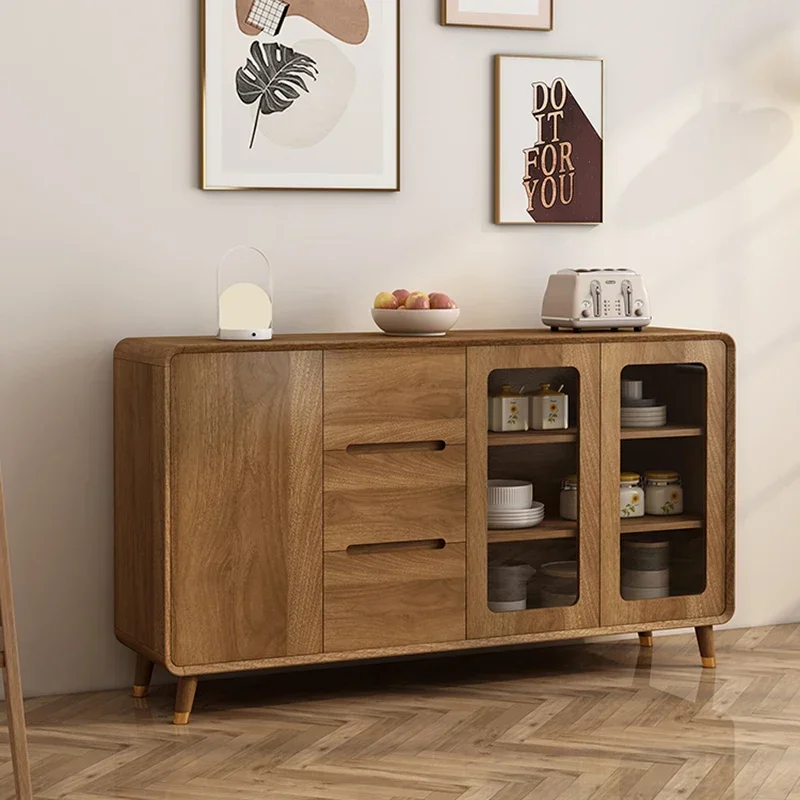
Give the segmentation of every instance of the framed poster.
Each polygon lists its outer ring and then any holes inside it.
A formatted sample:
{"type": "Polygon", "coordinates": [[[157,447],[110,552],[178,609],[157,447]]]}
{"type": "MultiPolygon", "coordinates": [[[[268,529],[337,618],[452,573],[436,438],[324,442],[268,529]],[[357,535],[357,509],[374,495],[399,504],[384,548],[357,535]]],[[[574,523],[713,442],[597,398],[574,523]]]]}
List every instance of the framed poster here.
{"type": "Polygon", "coordinates": [[[532,30],[553,30],[553,0],[442,0],[442,24],[485,27],[514,28],[532,30]]]}
{"type": "Polygon", "coordinates": [[[399,0],[201,0],[203,11],[202,69],[203,73],[203,146],[202,187],[206,189],[282,189],[399,190],[399,0]]]}
{"type": "Polygon", "coordinates": [[[602,59],[519,56],[496,56],[495,64],[495,222],[499,224],[598,224],[603,222],[603,164],[604,66],[602,59]]]}

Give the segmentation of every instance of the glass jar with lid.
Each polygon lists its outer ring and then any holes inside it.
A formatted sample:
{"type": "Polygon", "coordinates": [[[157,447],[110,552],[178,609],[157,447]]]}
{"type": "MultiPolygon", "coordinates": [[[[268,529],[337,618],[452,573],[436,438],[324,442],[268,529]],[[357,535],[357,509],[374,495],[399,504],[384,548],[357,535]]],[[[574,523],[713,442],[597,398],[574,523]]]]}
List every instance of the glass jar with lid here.
{"type": "Polygon", "coordinates": [[[533,430],[552,430],[567,429],[569,413],[568,408],[568,396],[559,389],[552,389],[549,383],[542,383],[538,391],[531,395],[531,426],[533,430]]]}
{"type": "Polygon", "coordinates": [[[623,472],[620,476],[620,514],[621,518],[632,518],[645,516],[645,492],[641,485],[641,477],[638,473],[632,472],[623,472]]]}
{"type": "Polygon", "coordinates": [[[658,515],[662,516],[683,514],[684,502],[683,490],[679,473],[674,471],[646,471],[644,475],[644,484],[646,492],[645,510],[648,515],[658,515]]]}
{"type": "Polygon", "coordinates": [[[511,385],[502,385],[500,393],[493,393],[489,395],[489,413],[488,426],[490,431],[497,432],[526,431],[529,429],[529,411],[527,398],[522,392],[513,390],[511,385]]]}
{"type": "Polygon", "coordinates": [[[560,515],[562,519],[577,521],[578,517],[578,480],[577,475],[569,475],[563,481],[560,496],[560,515]]]}

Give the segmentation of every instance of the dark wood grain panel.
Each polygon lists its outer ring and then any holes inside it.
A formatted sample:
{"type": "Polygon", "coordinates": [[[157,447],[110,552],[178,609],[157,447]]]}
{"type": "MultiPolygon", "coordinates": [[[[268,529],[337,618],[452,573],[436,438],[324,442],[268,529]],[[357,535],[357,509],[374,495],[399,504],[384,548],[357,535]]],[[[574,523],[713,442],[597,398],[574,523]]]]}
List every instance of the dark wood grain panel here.
{"type": "Polygon", "coordinates": [[[115,359],[114,366],[115,605],[115,626],[118,636],[127,642],[131,640],[153,652],[163,661],[165,656],[166,599],[165,594],[165,541],[168,523],[167,500],[170,486],[168,424],[169,373],[165,368],[115,359]]]}
{"type": "Polygon", "coordinates": [[[448,446],[442,451],[402,450],[366,452],[327,451],[324,458],[325,472],[324,534],[326,551],[345,550],[349,545],[381,542],[413,541],[433,537],[452,542],[463,542],[465,538],[466,471],[465,446],[448,446]]]}
{"type": "Polygon", "coordinates": [[[465,440],[465,398],[466,350],[434,351],[418,348],[414,350],[393,352],[330,352],[325,354],[325,450],[346,449],[349,445],[394,442],[444,441],[448,445],[463,444],[465,440]]]}
{"type": "Polygon", "coordinates": [[[180,667],[314,653],[322,650],[322,355],[318,353],[256,353],[248,354],[181,355],[173,360],[173,431],[174,477],[171,564],[173,640],[172,662],[180,667]]]}
{"type": "Polygon", "coordinates": [[[465,639],[465,548],[463,544],[449,544],[442,549],[400,549],[394,552],[352,554],[345,552],[325,553],[325,652],[412,645],[427,642],[445,642],[465,639]]]}

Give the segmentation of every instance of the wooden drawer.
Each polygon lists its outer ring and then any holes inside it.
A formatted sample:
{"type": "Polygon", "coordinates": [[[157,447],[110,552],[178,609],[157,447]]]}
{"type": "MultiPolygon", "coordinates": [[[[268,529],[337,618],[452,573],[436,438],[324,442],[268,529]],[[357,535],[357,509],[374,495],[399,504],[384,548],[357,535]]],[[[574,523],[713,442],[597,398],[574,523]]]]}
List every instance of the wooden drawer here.
{"type": "Polygon", "coordinates": [[[350,545],[421,540],[440,538],[448,542],[464,542],[466,518],[465,461],[466,449],[464,445],[450,446],[440,450],[420,449],[414,446],[397,446],[369,445],[342,451],[327,451],[324,457],[324,541],[326,551],[346,550],[350,545]]]}
{"type": "Polygon", "coordinates": [[[329,450],[342,450],[353,444],[434,441],[442,441],[449,444],[465,444],[465,410],[466,351],[462,347],[444,352],[416,349],[391,352],[329,352],[325,354],[324,447],[329,450]]]}
{"type": "Polygon", "coordinates": [[[457,542],[436,550],[407,544],[397,546],[383,545],[352,547],[346,552],[325,553],[324,585],[325,652],[336,652],[460,640],[465,639],[465,545],[457,542]]]}

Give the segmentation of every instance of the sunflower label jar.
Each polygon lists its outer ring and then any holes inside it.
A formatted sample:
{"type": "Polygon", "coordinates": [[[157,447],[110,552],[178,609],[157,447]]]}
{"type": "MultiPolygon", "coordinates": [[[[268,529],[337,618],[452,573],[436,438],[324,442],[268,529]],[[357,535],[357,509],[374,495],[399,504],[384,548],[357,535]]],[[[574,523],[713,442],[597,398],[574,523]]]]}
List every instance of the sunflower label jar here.
{"type": "Polygon", "coordinates": [[[512,391],[511,385],[503,385],[499,393],[489,394],[489,413],[488,426],[490,431],[498,432],[529,431],[529,413],[527,398],[520,392],[512,391]]]}
{"type": "Polygon", "coordinates": [[[679,515],[683,513],[684,505],[683,490],[679,473],[672,471],[646,471],[644,475],[644,484],[646,491],[645,509],[647,514],[660,516],[679,515]]]}
{"type": "Polygon", "coordinates": [[[561,518],[566,520],[577,521],[578,517],[578,480],[577,475],[572,475],[567,477],[563,480],[560,495],[560,514],[561,518]]]}
{"type": "Polygon", "coordinates": [[[628,518],[643,517],[645,514],[645,492],[641,485],[641,477],[638,473],[628,472],[623,472],[620,476],[620,514],[621,518],[628,518]]]}
{"type": "Polygon", "coordinates": [[[541,384],[540,389],[531,396],[531,426],[534,431],[555,430],[568,428],[568,396],[560,390],[552,390],[549,384],[541,384]]]}

